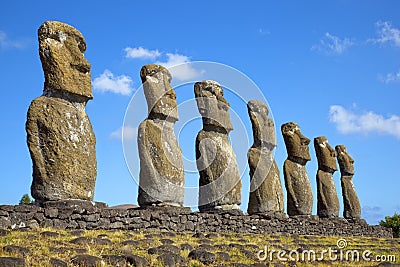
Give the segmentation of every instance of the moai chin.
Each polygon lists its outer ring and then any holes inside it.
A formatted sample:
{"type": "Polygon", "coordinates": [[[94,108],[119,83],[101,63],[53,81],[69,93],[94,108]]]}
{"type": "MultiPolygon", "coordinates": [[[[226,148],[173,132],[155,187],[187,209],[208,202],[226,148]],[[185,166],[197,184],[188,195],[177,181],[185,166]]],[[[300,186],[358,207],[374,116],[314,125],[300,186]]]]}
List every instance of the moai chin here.
{"type": "Polygon", "coordinates": [[[267,116],[269,112],[267,106],[262,101],[252,100],[247,103],[248,112],[252,125],[254,142],[248,153],[248,161],[250,169],[250,180],[251,178],[249,201],[247,210],[248,214],[263,213],[283,213],[284,207],[284,200],[278,167],[273,157],[273,150],[276,146],[276,138],[274,124],[273,120],[267,116]]]}
{"type": "Polygon", "coordinates": [[[195,83],[194,90],[198,109],[202,117],[203,124],[203,128],[198,134],[196,140],[196,152],[197,166],[200,175],[199,184],[199,210],[201,211],[238,209],[241,202],[241,180],[236,160],[236,156],[229,141],[228,136],[229,132],[233,129],[230,118],[229,111],[229,104],[223,96],[223,89],[217,82],[209,80],[195,83]]]}
{"type": "Polygon", "coordinates": [[[97,172],[96,153],[95,147],[96,139],[89,119],[85,111],[86,103],[93,98],[91,83],[90,64],[85,58],[86,43],[81,33],[73,27],[67,24],[55,21],[45,21],[38,30],[39,52],[45,78],[43,95],[33,100],[28,110],[26,126],[27,136],[27,142],[33,164],[33,181],[31,187],[31,193],[37,202],[42,203],[48,201],[76,199],[83,200],[93,200],[94,190],[97,172]]]}
{"type": "Polygon", "coordinates": [[[336,158],[336,151],[330,146],[326,137],[325,136],[322,136],[314,138],[314,146],[318,162],[318,169],[316,177],[317,183],[317,215],[320,217],[338,217],[340,207],[336,189],[333,178],[333,173],[337,171],[336,158]]]}
{"type": "Polygon", "coordinates": [[[352,180],[354,173],[354,161],[348,153],[346,147],[343,145],[336,145],[335,149],[337,153],[337,159],[339,164],[341,175],[341,183],[343,200],[344,208],[343,214],[344,218],[349,219],[360,219],[361,213],[361,206],[356,192],[352,180]]]}
{"type": "Polygon", "coordinates": [[[284,163],[284,175],[285,185],[287,192],[287,212],[289,216],[302,215],[312,215],[313,197],[310,181],[305,166],[307,162],[311,160],[308,146],[311,141],[301,133],[298,125],[293,122],[289,122],[282,125],[281,128],[288,156],[284,163]]]}
{"type": "Polygon", "coordinates": [[[138,202],[140,206],[182,206],[184,199],[184,173],[182,157],[182,153],[174,132],[174,125],[178,118],[176,99],[176,95],[170,84],[171,80],[171,75],[167,69],[159,65],[151,64],[142,67],[140,74],[148,107],[148,118],[141,123],[138,129],[138,146],[140,162],[139,187],[138,202]]]}

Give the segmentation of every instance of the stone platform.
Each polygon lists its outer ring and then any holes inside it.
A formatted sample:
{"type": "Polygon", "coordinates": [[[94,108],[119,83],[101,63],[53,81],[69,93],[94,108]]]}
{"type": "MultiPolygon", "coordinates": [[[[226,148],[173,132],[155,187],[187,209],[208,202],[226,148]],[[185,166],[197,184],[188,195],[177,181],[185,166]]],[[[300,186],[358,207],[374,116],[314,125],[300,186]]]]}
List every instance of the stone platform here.
{"type": "Polygon", "coordinates": [[[29,228],[50,227],[58,229],[104,229],[109,230],[116,229],[137,231],[154,232],[176,231],[183,232],[226,232],[268,234],[285,234],[333,236],[363,236],[392,238],[392,229],[377,226],[370,226],[363,220],[350,221],[342,218],[319,218],[315,216],[299,216],[289,217],[283,214],[279,216],[262,214],[254,215],[244,215],[240,211],[207,213],[193,212],[188,208],[168,207],[128,208],[130,209],[110,208],[105,203],[84,201],[59,201],[44,203],[42,207],[31,205],[0,205],[0,228],[18,229],[23,228],[29,228]]]}

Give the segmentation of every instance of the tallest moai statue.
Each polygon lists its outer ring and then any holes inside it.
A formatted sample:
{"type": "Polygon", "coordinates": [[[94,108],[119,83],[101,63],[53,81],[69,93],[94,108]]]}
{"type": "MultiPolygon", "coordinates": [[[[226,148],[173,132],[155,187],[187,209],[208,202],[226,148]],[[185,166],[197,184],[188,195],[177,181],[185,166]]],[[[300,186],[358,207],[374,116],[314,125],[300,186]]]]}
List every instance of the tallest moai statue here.
{"type": "Polygon", "coordinates": [[[85,58],[86,43],[81,33],[70,25],[54,21],[45,21],[38,30],[39,52],[45,78],[43,95],[33,100],[28,110],[26,126],[28,146],[33,163],[33,180],[30,192],[37,202],[41,203],[47,201],[72,199],[93,200],[94,189],[97,172],[96,153],[95,149],[96,139],[90,122],[85,110],[86,103],[93,98],[91,84],[90,64],[85,58]]]}

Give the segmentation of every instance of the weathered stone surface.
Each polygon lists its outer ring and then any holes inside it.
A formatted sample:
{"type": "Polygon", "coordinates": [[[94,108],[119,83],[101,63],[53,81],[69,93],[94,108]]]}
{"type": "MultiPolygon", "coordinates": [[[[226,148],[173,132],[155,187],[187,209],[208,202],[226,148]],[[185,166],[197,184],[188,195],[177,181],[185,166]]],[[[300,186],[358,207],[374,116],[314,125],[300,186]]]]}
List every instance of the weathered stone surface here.
{"type": "Polygon", "coordinates": [[[269,112],[268,108],[265,103],[257,100],[251,100],[247,103],[248,113],[252,124],[253,138],[254,140],[253,147],[264,147],[271,151],[277,146],[276,141],[276,136],[274,124],[274,120],[268,117],[269,112]]]}
{"type": "Polygon", "coordinates": [[[330,146],[326,137],[325,136],[322,136],[314,138],[314,146],[318,162],[318,169],[316,177],[317,183],[317,215],[321,217],[338,217],[340,207],[336,189],[333,178],[333,173],[337,170],[336,161],[336,151],[330,146]]]}
{"type": "Polygon", "coordinates": [[[112,266],[128,266],[128,262],[125,256],[117,255],[102,255],[102,259],[104,260],[106,264],[108,264],[112,266]]]}
{"type": "Polygon", "coordinates": [[[203,125],[203,129],[211,127],[211,130],[215,130],[216,127],[220,128],[224,132],[228,133],[233,129],[230,118],[229,110],[230,106],[228,102],[224,97],[223,89],[217,82],[210,80],[204,80],[204,81],[195,83],[194,87],[194,91],[196,98],[198,109],[202,117],[203,125]]]}
{"type": "Polygon", "coordinates": [[[282,124],[281,129],[287,150],[288,156],[284,163],[284,173],[285,185],[287,192],[287,212],[289,216],[302,215],[311,215],[313,203],[313,196],[310,182],[305,165],[311,159],[308,145],[311,141],[301,133],[298,125],[293,122],[282,124]]]}
{"type": "Polygon", "coordinates": [[[352,219],[356,219],[360,218],[361,214],[361,206],[352,180],[354,173],[354,161],[348,153],[346,147],[343,145],[338,145],[335,147],[337,154],[337,158],[339,165],[341,173],[341,183],[343,200],[344,208],[343,214],[344,218],[352,219]]]}
{"type": "Polygon", "coordinates": [[[160,65],[153,64],[149,64],[142,67],[140,73],[141,78],[148,107],[148,117],[151,118],[155,117],[158,118],[162,117],[163,119],[174,122],[178,120],[178,113],[176,99],[176,94],[170,84],[172,77],[167,69],[160,65]]]}
{"type": "Polygon", "coordinates": [[[7,236],[5,235],[9,234],[9,231],[2,229],[0,229],[0,236],[7,236]]]}
{"type": "Polygon", "coordinates": [[[86,42],[82,34],[72,26],[61,22],[53,21],[46,21],[41,26],[38,31],[39,49],[39,53],[45,77],[44,91],[53,90],[70,93],[84,97],[84,98],[93,99],[91,84],[90,63],[85,59],[84,54],[86,50],[86,42]]]}
{"type": "Polygon", "coordinates": [[[30,250],[24,247],[13,245],[8,245],[3,247],[3,251],[7,252],[8,253],[18,254],[20,256],[24,256],[29,255],[31,254],[30,250]]]}
{"type": "Polygon", "coordinates": [[[112,206],[109,208],[116,209],[123,209],[127,210],[130,209],[134,209],[138,208],[138,206],[133,204],[121,204],[119,205],[112,206]]]}
{"type": "MultiPolygon", "coordinates": [[[[152,235],[145,235],[145,239],[126,242],[121,250],[124,254],[132,252],[132,246],[143,246],[147,248],[156,244],[155,239],[164,236],[172,236],[172,232],[188,232],[197,233],[192,237],[199,237],[198,244],[211,244],[212,240],[203,237],[212,237],[202,233],[219,233],[223,237],[232,237],[225,233],[270,234],[279,236],[283,234],[338,236],[352,236],[393,237],[392,229],[381,226],[370,226],[363,219],[321,218],[315,215],[277,216],[281,213],[269,214],[265,213],[249,215],[245,215],[238,210],[216,210],[207,213],[197,212],[188,212],[181,207],[149,207],[143,210],[134,209],[128,211],[119,209],[113,210],[109,208],[91,211],[95,216],[101,218],[96,222],[86,222],[86,210],[82,209],[83,214],[74,213],[70,216],[64,217],[64,210],[60,210],[57,218],[47,218],[38,220],[40,227],[53,227],[61,229],[99,229],[110,230],[115,229],[137,231],[144,231],[152,235]]],[[[28,225],[29,220],[24,210],[15,211],[17,206],[0,206],[0,210],[6,209],[7,214],[0,217],[0,228],[8,228],[17,229],[21,225],[28,225]],[[1,219],[7,219],[8,223],[3,225],[1,219]]],[[[153,248],[155,253],[178,252],[187,248],[168,245],[153,248]]],[[[87,245],[111,244],[107,239],[102,239],[98,238],[89,238],[87,245]]],[[[83,235],[85,230],[69,231],[67,235],[74,236],[83,235]]],[[[69,250],[65,247],[59,248],[51,247],[50,252],[58,253],[69,250]]],[[[77,249],[69,249],[77,254],[88,253],[87,249],[77,249]]],[[[34,217],[39,217],[46,211],[42,209],[35,211],[34,217]]],[[[233,243],[228,246],[244,249],[244,245],[233,243]]],[[[79,239],[73,242],[78,242],[86,243],[85,239],[79,239]]],[[[235,241],[245,244],[247,240],[243,239],[235,241]]],[[[223,248],[217,243],[214,247],[218,249],[223,248]]],[[[27,231],[27,227],[21,230],[27,231]]],[[[70,240],[75,239],[71,236],[70,240]]]]}
{"type": "Polygon", "coordinates": [[[170,85],[171,76],[167,69],[159,65],[151,64],[142,67],[141,72],[141,76],[148,107],[149,114],[147,119],[140,124],[138,131],[138,143],[140,162],[139,189],[138,202],[140,206],[159,205],[163,205],[182,206],[184,197],[184,173],[183,168],[182,153],[174,133],[174,124],[178,119],[176,96],[174,91],[170,85]]]}
{"type": "Polygon", "coordinates": [[[199,189],[199,211],[205,211],[215,209],[237,209],[241,202],[241,183],[239,171],[237,166],[236,157],[231,146],[227,135],[223,133],[201,130],[198,134],[196,140],[196,147],[197,165],[200,174],[199,189]]]}
{"type": "Polygon", "coordinates": [[[229,261],[230,259],[230,258],[229,254],[225,252],[220,252],[220,251],[216,253],[218,255],[216,255],[218,260],[225,261],[229,261]]]}
{"type": "Polygon", "coordinates": [[[163,266],[175,267],[176,266],[183,266],[186,261],[183,257],[178,254],[174,253],[164,253],[157,257],[157,260],[162,263],[163,263],[163,266]]]}
{"type": "Polygon", "coordinates": [[[198,108],[203,120],[203,128],[198,134],[196,140],[196,152],[197,166],[200,175],[199,184],[199,211],[206,211],[222,209],[225,210],[238,209],[241,202],[241,180],[236,160],[236,156],[228,139],[228,133],[233,129],[231,124],[229,112],[229,104],[223,96],[223,88],[215,81],[206,80],[204,81],[195,83],[194,90],[198,108]]]}
{"type": "Polygon", "coordinates": [[[317,184],[317,215],[320,217],[338,217],[340,208],[339,202],[335,185],[333,179],[333,173],[325,172],[319,169],[316,176],[317,184]]]}
{"type": "Polygon", "coordinates": [[[89,211],[93,211],[107,208],[108,206],[106,203],[102,202],[98,202],[82,200],[62,200],[58,201],[47,201],[41,204],[46,209],[55,209],[62,210],[62,212],[66,212],[64,211],[69,210],[72,212],[77,213],[81,213],[89,211]]]}
{"type": "Polygon", "coordinates": [[[282,125],[281,129],[288,155],[288,159],[294,162],[298,162],[304,166],[311,159],[309,151],[309,146],[310,140],[301,133],[300,128],[295,122],[289,122],[282,125]]]}
{"type": "Polygon", "coordinates": [[[79,254],[81,255],[77,255],[70,260],[71,263],[80,266],[91,267],[95,267],[100,265],[104,265],[104,261],[101,258],[93,256],[86,254],[79,254]]]}
{"type": "Polygon", "coordinates": [[[52,267],[67,267],[68,265],[65,261],[55,258],[51,258],[49,262],[52,267]]]}
{"type": "Polygon", "coordinates": [[[23,258],[7,257],[0,257],[0,266],[3,267],[22,267],[26,266],[25,261],[23,258]]]}
{"type": "Polygon", "coordinates": [[[124,255],[126,256],[127,261],[131,266],[140,267],[145,267],[149,265],[146,259],[142,257],[135,255],[129,254],[124,255]]]}
{"type": "Polygon", "coordinates": [[[248,161],[250,169],[250,179],[251,179],[249,200],[247,211],[249,214],[271,212],[283,212],[284,208],[284,201],[282,188],[279,174],[279,170],[273,156],[272,152],[276,145],[276,138],[275,134],[274,123],[272,119],[268,117],[268,108],[263,102],[252,100],[247,103],[249,116],[252,123],[254,144],[248,151],[248,161]]]}
{"type": "Polygon", "coordinates": [[[183,205],[183,197],[184,176],[181,152],[179,145],[175,137],[174,132],[173,123],[165,121],[148,119],[140,124],[138,132],[138,137],[140,160],[140,184],[138,201],[140,206],[163,203],[173,205],[183,205]]]}
{"type": "Polygon", "coordinates": [[[92,200],[97,172],[96,154],[95,149],[96,139],[89,119],[85,112],[85,107],[88,100],[92,99],[90,65],[83,54],[86,49],[86,43],[81,34],[71,26],[60,22],[46,21],[39,29],[39,52],[45,76],[43,95],[33,100],[28,110],[26,126],[28,146],[33,163],[33,180],[31,188],[31,195],[40,203],[48,200],[77,199],[92,200]]]}
{"type": "Polygon", "coordinates": [[[212,264],[216,259],[216,258],[215,254],[200,249],[196,249],[196,250],[191,251],[188,256],[189,258],[197,260],[204,264],[212,264]]]}

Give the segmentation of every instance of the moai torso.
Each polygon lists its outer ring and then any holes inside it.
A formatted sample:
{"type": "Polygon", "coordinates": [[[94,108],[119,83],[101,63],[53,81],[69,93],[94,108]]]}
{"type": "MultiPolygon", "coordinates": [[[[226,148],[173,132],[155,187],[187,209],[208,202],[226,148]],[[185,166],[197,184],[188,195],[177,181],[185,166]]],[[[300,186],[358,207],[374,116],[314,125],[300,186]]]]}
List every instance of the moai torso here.
{"type": "Polygon", "coordinates": [[[228,133],[233,129],[231,124],[229,112],[229,103],[223,98],[223,89],[217,82],[206,80],[195,84],[194,88],[198,109],[202,117],[203,123],[203,128],[198,134],[196,140],[196,150],[197,166],[200,175],[199,186],[199,210],[204,211],[220,209],[228,210],[233,209],[238,209],[241,202],[241,182],[235,154],[228,139],[228,133]]]}
{"type": "Polygon", "coordinates": [[[167,69],[159,65],[151,64],[143,66],[140,73],[143,84],[144,91],[148,107],[148,118],[141,123],[138,129],[138,143],[140,162],[139,189],[138,202],[140,206],[162,205],[173,206],[182,206],[184,198],[184,174],[182,158],[182,153],[174,133],[174,123],[178,120],[178,116],[175,92],[170,85],[171,76],[167,69]]]}
{"type": "Polygon", "coordinates": [[[330,146],[326,137],[322,136],[314,139],[314,146],[318,162],[318,169],[316,177],[317,183],[317,215],[320,217],[338,217],[340,207],[336,189],[333,178],[333,173],[337,170],[336,161],[336,153],[334,149],[330,146]]]}
{"type": "Polygon", "coordinates": [[[338,145],[335,147],[337,154],[337,159],[339,164],[341,175],[341,183],[343,200],[344,208],[343,214],[344,218],[351,219],[359,219],[361,215],[361,206],[352,180],[354,173],[354,161],[348,153],[346,147],[343,145],[338,145]]]}
{"type": "Polygon", "coordinates": [[[287,212],[289,216],[302,215],[312,215],[313,198],[311,186],[305,165],[310,159],[309,149],[308,145],[310,140],[301,133],[298,125],[292,121],[281,126],[281,130],[283,135],[288,156],[284,163],[284,173],[285,185],[287,192],[287,212]]]}
{"type": "Polygon", "coordinates": [[[252,100],[247,103],[249,116],[252,123],[254,144],[248,151],[248,161],[250,169],[250,180],[251,178],[249,200],[247,212],[250,214],[261,213],[274,213],[276,212],[283,213],[284,207],[284,198],[279,174],[279,170],[273,156],[272,152],[276,145],[276,138],[273,120],[268,117],[268,110],[266,105],[260,101],[252,100]]]}
{"type": "Polygon", "coordinates": [[[94,190],[97,172],[96,153],[95,149],[96,139],[90,122],[85,110],[86,102],[93,98],[91,84],[90,64],[85,58],[86,43],[81,33],[71,26],[60,22],[48,21],[41,25],[38,31],[39,51],[45,78],[44,88],[42,96],[33,100],[28,110],[26,126],[28,146],[33,164],[33,181],[31,187],[31,193],[37,202],[74,199],[87,200],[93,200],[94,190]]]}

